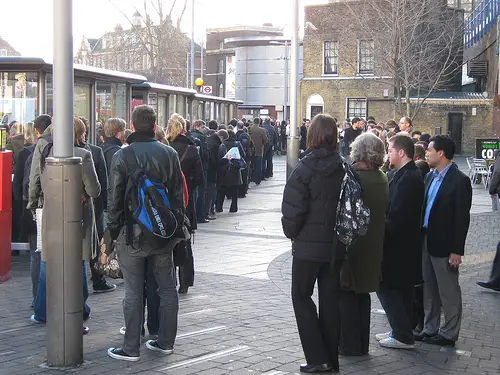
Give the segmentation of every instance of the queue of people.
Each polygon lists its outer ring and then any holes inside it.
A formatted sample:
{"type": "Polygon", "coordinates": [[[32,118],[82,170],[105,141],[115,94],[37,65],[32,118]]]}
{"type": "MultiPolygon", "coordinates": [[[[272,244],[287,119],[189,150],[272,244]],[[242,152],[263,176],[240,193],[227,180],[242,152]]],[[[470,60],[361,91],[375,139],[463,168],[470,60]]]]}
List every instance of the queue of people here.
{"type": "Polygon", "coordinates": [[[340,134],[335,118],[320,113],[308,124],[304,123],[305,149],[284,190],[282,208],[282,224],[285,235],[292,240],[292,301],[306,363],[299,368],[302,373],[339,372],[339,356],[365,356],[369,349],[371,301],[369,293],[376,292],[387,316],[391,331],[374,335],[381,346],[394,349],[413,349],[415,341],[422,341],[428,344],[453,347],[459,336],[462,313],[462,300],[458,277],[469,226],[472,191],[470,179],[453,163],[455,144],[451,138],[441,135],[431,137],[412,130],[411,119],[405,117],[397,124],[393,121],[383,127],[370,118],[367,123],[357,118],[340,134]],[[356,198],[354,191],[362,192],[360,206],[368,207],[370,214],[369,226],[355,243],[347,245],[340,240],[338,226],[343,220],[338,216],[339,208],[356,198]],[[318,287],[319,311],[311,298],[317,281],[318,287]],[[345,188],[354,184],[359,190],[345,188]]]}
{"type": "MultiPolygon", "coordinates": [[[[112,358],[129,361],[138,361],[140,356],[140,339],[149,333],[146,348],[166,354],[172,353],[177,330],[178,294],[185,294],[194,284],[195,271],[192,237],[198,226],[215,220],[217,214],[223,212],[226,197],[230,200],[229,213],[238,213],[238,199],[246,198],[252,181],[256,186],[273,175],[273,154],[282,148],[281,129],[268,118],[257,118],[250,122],[234,120],[228,125],[219,124],[214,119],[208,123],[198,120],[192,123],[178,114],[173,114],[164,128],[158,125],[155,110],[147,105],[134,108],[129,130],[124,119],[110,118],[96,129],[96,146],[89,142],[89,121],[82,117],[74,117],[74,154],[82,159],[82,182],[83,234],[82,243],[83,291],[83,323],[88,322],[92,311],[88,304],[87,267],[91,269],[93,293],[113,292],[117,287],[105,277],[102,265],[115,250],[125,285],[124,311],[125,325],[120,331],[124,336],[124,345],[119,348],[110,348],[107,353],[112,358]],[[137,182],[147,178],[160,185],[166,194],[165,206],[152,199],[145,203],[163,212],[160,216],[171,218],[161,225],[176,227],[174,233],[164,242],[156,242],[146,235],[147,230],[133,217],[130,208],[136,203],[133,197],[139,186],[137,182]],[[143,176],[141,180],[134,180],[138,172],[143,176]]],[[[41,114],[32,125],[32,137],[17,133],[18,127],[13,124],[8,145],[14,152],[14,199],[16,203],[16,240],[31,244],[30,263],[34,314],[29,318],[33,323],[44,324],[47,320],[46,297],[46,267],[43,238],[47,236],[43,216],[44,196],[50,193],[46,191],[46,159],[52,155],[54,125],[50,116],[41,114]]],[[[82,334],[89,334],[89,328],[82,324],[82,334]]]]}

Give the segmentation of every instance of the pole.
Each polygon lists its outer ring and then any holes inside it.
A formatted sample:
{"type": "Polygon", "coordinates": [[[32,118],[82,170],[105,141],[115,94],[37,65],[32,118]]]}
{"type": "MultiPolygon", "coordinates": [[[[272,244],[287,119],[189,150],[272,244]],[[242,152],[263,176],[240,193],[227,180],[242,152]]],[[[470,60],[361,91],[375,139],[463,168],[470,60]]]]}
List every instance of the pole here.
{"type": "Polygon", "coordinates": [[[195,34],[195,0],[192,0],[192,25],[191,46],[191,87],[189,88],[193,88],[196,86],[194,85],[195,79],[195,44],[194,40],[195,34]]]}
{"type": "Polygon", "coordinates": [[[298,161],[299,149],[298,127],[299,123],[299,96],[298,87],[299,83],[298,79],[299,67],[299,0],[293,0],[293,14],[292,27],[291,50],[291,72],[290,95],[290,135],[288,139],[287,156],[287,178],[290,176],[298,161]]]}
{"type": "Polygon", "coordinates": [[[201,51],[201,70],[200,77],[203,81],[204,71],[204,40],[202,36],[201,51]]]}
{"type": "Polygon", "coordinates": [[[284,54],[285,62],[284,83],[284,102],[283,117],[283,121],[287,121],[287,109],[288,97],[288,43],[286,40],[284,45],[285,49],[285,56],[284,54]]]}
{"type": "Polygon", "coordinates": [[[189,88],[189,52],[187,52],[186,55],[186,88],[189,88]]]}
{"type": "Polygon", "coordinates": [[[46,261],[47,311],[47,362],[49,366],[62,367],[71,367],[79,365],[83,362],[82,314],[83,299],[82,284],[82,192],[81,159],[74,157],[73,104],[74,79],[73,60],[72,0],[54,0],[53,18],[54,23],[53,94],[54,103],[53,156],[46,159],[46,191],[51,192],[44,195],[43,217],[46,221],[42,240],[43,254],[46,261]]]}

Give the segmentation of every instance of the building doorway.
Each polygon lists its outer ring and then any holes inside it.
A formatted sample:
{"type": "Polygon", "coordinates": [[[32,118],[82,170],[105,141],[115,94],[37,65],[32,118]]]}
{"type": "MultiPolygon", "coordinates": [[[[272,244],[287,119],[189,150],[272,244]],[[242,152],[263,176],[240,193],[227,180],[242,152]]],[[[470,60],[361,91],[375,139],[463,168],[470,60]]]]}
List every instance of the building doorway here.
{"type": "Polygon", "coordinates": [[[459,113],[448,113],[448,135],[454,140],[456,147],[456,154],[462,154],[462,144],[463,122],[463,114],[459,113]]]}
{"type": "Polygon", "coordinates": [[[312,120],[312,119],[316,114],[321,113],[324,111],[324,101],[321,95],[317,94],[314,94],[309,97],[307,101],[307,105],[306,118],[312,120]]]}

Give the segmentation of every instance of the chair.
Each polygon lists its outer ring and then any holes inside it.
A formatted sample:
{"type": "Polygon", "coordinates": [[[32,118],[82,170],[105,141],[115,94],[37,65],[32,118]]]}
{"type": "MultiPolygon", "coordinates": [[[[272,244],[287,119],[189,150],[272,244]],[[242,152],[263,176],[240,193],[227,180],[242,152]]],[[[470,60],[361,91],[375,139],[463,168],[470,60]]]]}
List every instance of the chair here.
{"type": "Polygon", "coordinates": [[[468,176],[470,179],[473,171],[473,159],[475,158],[471,157],[467,157],[466,159],[469,170],[468,176]]]}
{"type": "Polygon", "coordinates": [[[482,159],[476,159],[474,158],[472,162],[473,167],[472,172],[471,183],[474,185],[476,182],[478,176],[481,176],[483,184],[485,184],[485,189],[486,187],[486,181],[489,174],[490,173],[487,167],[486,160],[482,159]]]}
{"type": "Polygon", "coordinates": [[[493,165],[492,163],[488,169],[488,175],[486,176],[485,187],[486,188],[488,187],[492,177],[494,170],[494,163],[493,165]]]}

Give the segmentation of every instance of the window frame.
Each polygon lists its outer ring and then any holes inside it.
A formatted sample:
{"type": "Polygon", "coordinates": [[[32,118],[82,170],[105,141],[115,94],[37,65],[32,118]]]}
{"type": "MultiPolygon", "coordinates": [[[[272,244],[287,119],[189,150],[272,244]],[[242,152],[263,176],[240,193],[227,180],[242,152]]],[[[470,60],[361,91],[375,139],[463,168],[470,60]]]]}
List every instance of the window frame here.
{"type": "MultiPolygon", "coordinates": [[[[372,39],[361,39],[359,40],[358,41],[357,62],[357,74],[360,75],[374,75],[375,73],[375,61],[374,44],[374,40],[372,39]],[[371,45],[371,57],[372,63],[371,70],[361,70],[362,61],[362,43],[363,43],[368,41],[371,45]]],[[[365,58],[369,55],[363,55],[364,59],[365,58]]]]}
{"type": "MultiPolygon", "coordinates": [[[[323,75],[328,76],[338,76],[339,74],[339,42],[334,40],[331,41],[323,41],[322,52],[322,53],[323,75]],[[336,44],[337,55],[336,57],[334,56],[333,58],[336,58],[336,71],[328,72],[326,70],[327,65],[326,62],[326,57],[327,59],[326,52],[326,44],[328,43],[332,43],[336,44]]],[[[329,58],[331,58],[330,55],[329,58]]]]}
{"type": "Polygon", "coordinates": [[[351,119],[355,117],[366,119],[368,112],[368,101],[366,97],[347,97],[346,100],[346,118],[351,119]],[[350,109],[350,103],[351,101],[362,102],[364,102],[364,114],[360,113],[361,112],[351,114],[350,109]]]}

